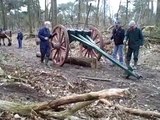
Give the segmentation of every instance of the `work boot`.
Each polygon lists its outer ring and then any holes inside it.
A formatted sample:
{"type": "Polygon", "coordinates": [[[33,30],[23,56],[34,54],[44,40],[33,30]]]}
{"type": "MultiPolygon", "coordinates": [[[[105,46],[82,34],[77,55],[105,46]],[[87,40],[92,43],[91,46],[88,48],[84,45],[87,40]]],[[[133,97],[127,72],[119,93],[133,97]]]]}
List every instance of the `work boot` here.
{"type": "Polygon", "coordinates": [[[130,61],[126,61],[126,65],[129,69],[130,65],[130,61]]]}
{"type": "Polygon", "coordinates": [[[45,65],[48,66],[49,58],[50,57],[46,57],[45,60],[45,65]]]}
{"type": "Polygon", "coordinates": [[[137,62],[135,60],[134,63],[133,69],[135,69],[136,71],[137,67],[137,62]]]}
{"type": "Polygon", "coordinates": [[[45,58],[41,57],[41,63],[43,63],[44,59],[45,58]]]}

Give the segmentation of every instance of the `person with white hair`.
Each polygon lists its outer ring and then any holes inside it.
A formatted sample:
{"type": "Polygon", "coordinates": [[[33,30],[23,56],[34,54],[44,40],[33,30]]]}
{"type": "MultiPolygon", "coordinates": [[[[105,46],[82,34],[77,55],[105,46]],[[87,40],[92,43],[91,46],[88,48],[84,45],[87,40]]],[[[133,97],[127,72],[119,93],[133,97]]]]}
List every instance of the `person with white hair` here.
{"type": "Polygon", "coordinates": [[[50,33],[51,23],[50,21],[46,21],[45,20],[44,25],[40,30],[39,29],[38,36],[40,40],[40,48],[41,58],[41,62],[42,64],[45,59],[45,64],[48,65],[48,63],[50,55],[50,46],[49,39],[55,35],[56,34],[53,35],[50,33]]]}
{"type": "Polygon", "coordinates": [[[137,27],[135,21],[131,20],[133,21],[130,21],[129,25],[129,29],[127,30],[126,37],[126,41],[128,44],[128,48],[126,58],[126,64],[129,68],[130,64],[130,61],[133,53],[134,66],[134,69],[137,69],[137,65],[139,52],[140,46],[143,46],[143,40],[144,42],[142,31],[138,28],[137,27]]]}

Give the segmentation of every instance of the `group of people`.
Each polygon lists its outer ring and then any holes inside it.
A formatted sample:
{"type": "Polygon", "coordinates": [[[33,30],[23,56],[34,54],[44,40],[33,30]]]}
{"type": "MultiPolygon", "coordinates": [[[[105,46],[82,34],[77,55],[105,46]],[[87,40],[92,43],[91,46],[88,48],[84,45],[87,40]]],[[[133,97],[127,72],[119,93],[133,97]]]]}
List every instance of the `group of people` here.
{"type": "MultiPolygon", "coordinates": [[[[135,21],[132,20],[129,24],[129,27],[127,31],[125,33],[125,31],[121,26],[120,22],[117,21],[115,24],[114,28],[112,32],[111,40],[114,40],[114,44],[115,44],[113,52],[113,54],[112,54],[114,59],[117,59],[117,54],[119,58],[119,62],[122,64],[126,64],[127,68],[128,66],[129,68],[132,55],[133,53],[134,67],[136,70],[137,66],[138,58],[140,46],[144,45],[143,44],[143,36],[141,31],[136,25],[135,21]],[[125,58],[125,62],[124,59],[124,55],[123,53],[124,49],[124,45],[125,45],[128,44],[128,49],[125,58]]],[[[41,63],[45,62],[46,65],[48,65],[49,58],[50,54],[50,48],[49,39],[55,35],[57,34],[52,35],[50,32],[51,24],[49,21],[45,21],[44,23],[44,27],[41,28],[38,33],[38,36],[40,40],[40,45],[41,59],[41,63]]],[[[22,32],[19,30],[17,37],[19,48],[22,48],[22,44],[23,36],[22,32]]]]}
{"type": "Polygon", "coordinates": [[[125,31],[121,26],[120,22],[115,22],[115,24],[114,28],[112,32],[111,40],[114,40],[114,44],[115,44],[113,52],[113,54],[112,54],[114,59],[117,59],[117,55],[118,53],[119,61],[122,64],[126,64],[127,67],[131,66],[130,65],[130,63],[132,55],[133,54],[134,65],[133,68],[136,69],[137,69],[137,65],[139,52],[140,47],[143,45],[143,41],[144,41],[143,37],[142,32],[137,26],[135,22],[135,21],[131,20],[133,21],[130,21],[128,30],[125,33],[125,31]],[[124,60],[124,55],[123,53],[124,49],[124,45],[125,45],[128,44],[128,47],[127,52],[125,58],[125,63],[124,60]]]}

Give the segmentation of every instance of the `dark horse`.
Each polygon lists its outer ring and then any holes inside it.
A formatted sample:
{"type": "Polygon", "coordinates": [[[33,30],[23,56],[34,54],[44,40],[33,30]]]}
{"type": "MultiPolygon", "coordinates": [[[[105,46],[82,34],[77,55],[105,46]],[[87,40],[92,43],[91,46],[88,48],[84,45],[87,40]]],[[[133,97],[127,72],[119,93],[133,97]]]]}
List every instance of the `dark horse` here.
{"type": "Polygon", "coordinates": [[[8,40],[8,46],[11,46],[12,45],[12,41],[11,36],[12,38],[12,32],[9,30],[5,30],[7,31],[0,31],[0,47],[2,45],[1,40],[3,41],[3,45],[5,46],[5,41],[4,41],[6,37],[8,40]]]}

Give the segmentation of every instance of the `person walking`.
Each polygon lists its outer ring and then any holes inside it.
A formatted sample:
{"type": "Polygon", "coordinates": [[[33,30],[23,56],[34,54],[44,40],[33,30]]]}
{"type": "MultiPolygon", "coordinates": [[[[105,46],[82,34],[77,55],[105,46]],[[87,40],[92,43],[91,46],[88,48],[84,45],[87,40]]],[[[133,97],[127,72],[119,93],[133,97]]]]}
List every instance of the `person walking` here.
{"type": "Polygon", "coordinates": [[[122,65],[124,63],[123,56],[123,45],[124,47],[123,43],[125,35],[125,30],[123,29],[122,28],[120,24],[121,23],[117,21],[115,24],[114,28],[112,32],[112,34],[111,41],[113,39],[114,40],[114,44],[115,46],[114,47],[113,54],[112,54],[114,59],[117,59],[117,53],[119,57],[119,61],[122,65]]]}
{"type": "Polygon", "coordinates": [[[131,20],[133,21],[130,21],[129,25],[129,29],[127,30],[125,42],[126,41],[128,45],[128,48],[126,58],[126,64],[128,68],[130,65],[130,61],[133,53],[133,57],[134,63],[133,69],[137,69],[137,65],[139,52],[140,46],[144,46],[143,45],[144,40],[142,32],[136,25],[135,21],[131,20]]]}
{"type": "Polygon", "coordinates": [[[18,30],[17,38],[18,42],[18,48],[21,49],[22,47],[23,34],[21,30],[18,30]]]}

